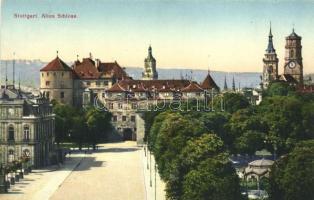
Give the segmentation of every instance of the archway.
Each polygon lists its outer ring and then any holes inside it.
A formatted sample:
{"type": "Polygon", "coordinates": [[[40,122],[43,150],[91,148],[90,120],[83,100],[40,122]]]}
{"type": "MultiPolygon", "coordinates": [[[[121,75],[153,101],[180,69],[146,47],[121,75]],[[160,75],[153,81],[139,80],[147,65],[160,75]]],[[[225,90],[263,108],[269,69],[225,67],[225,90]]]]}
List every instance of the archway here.
{"type": "Polygon", "coordinates": [[[132,138],[133,134],[133,131],[129,128],[127,128],[123,130],[123,139],[126,140],[133,140],[133,136],[132,138]]]}

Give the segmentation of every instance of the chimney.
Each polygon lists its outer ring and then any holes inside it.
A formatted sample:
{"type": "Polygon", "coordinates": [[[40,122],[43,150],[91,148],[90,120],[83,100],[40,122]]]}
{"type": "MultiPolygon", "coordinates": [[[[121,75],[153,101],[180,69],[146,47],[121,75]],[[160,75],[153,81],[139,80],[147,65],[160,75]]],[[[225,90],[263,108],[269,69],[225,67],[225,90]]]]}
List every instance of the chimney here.
{"type": "Polygon", "coordinates": [[[96,63],[96,68],[98,68],[100,64],[100,59],[95,59],[96,61],[95,65],[96,63]]]}

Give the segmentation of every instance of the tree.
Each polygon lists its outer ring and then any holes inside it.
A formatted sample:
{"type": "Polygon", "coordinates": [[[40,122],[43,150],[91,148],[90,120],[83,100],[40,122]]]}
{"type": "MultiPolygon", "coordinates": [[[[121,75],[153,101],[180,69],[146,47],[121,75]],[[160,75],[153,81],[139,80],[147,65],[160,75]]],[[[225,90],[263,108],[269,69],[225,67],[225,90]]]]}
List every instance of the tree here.
{"type": "Polygon", "coordinates": [[[183,191],[182,198],[183,200],[196,199],[202,200],[213,199],[217,199],[234,200],[241,199],[241,197],[238,177],[234,169],[228,159],[229,155],[226,151],[222,140],[214,134],[204,134],[200,137],[189,141],[183,150],[181,156],[182,159],[181,166],[184,176],[182,183],[177,183],[177,185],[183,185],[183,191]]]}
{"type": "Polygon", "coordinates": [[[293,148],[297,141],[301,140],[306,138],[304,134],[304,128],[302,124],[302,104],[304,103],[297,98],[293,96],[276,96],[272,97],[265,98],[258,108],[257,111],[259,116],[262,123],[266,125],[267,138],[271,138],[272,143],[276,143],[278,150],[279,154],[282,154],[288,152],[293,148]]]}
{"type": "Polygon", "coordinates": [[[235,143],[235,148],[237,152],[241,154],[245,154],[254,155],[257,150],[261,150],[264,146],[264,134],[260,132],[252,130],[249,130],[245,132],[240,137],[236,138],[235,143]]]}
{"type": "Polygon", "coordinates": [[[239,179],[234,169],[230,163],[225,160],[220,160],[208,158],[199,165],[197,169],[191,171],[187,174],[183,183],[183,200],[189,200],[193,199],[202,200],[235,200],[242,199],[239,186],[239,179]]]}
{"type": "Polygon", "coordinates": [[[172,174],[178,159],[178,156],[183,148],[184,148],[188,140],[194,137],[200,136],[204,132],[205,128],[197,119],[192,119],[184,117],[178,113],[170,113],[166,115],[166,119],[162,123],[159,132],[156,139],[154,150],[155,157],[158,164],[158,170],[162,179],[167,180],[172,174]]]}
{"type": "Polygon", "coordinates": [[[307,200],[314,199],[314,195],[313,191],[314,185],[314,140],[309,140],[298,144],[293,151],[279,159],[275,163],[272,167],[270,175],[270,187],[269,192],[271,200],[307,200]]]}
{"type": "Polygon", "coordinates": [[[228,113],[233,113],[240,109],[243,109],[249,107],[249,102],[244,95],[243,95],[239,93],[235,93],[227,92],[228,93],[224,93],[222,97],[220,96],[216,96],[214,99],[214,107],[216,111],[221,110],[221,103],[223,103],[223,108],[224,106],[225,111],[230,112],[228,113]],[[223,97],[223,102],[221,100],[223,97]]]}
{"type": "Polygon", "coordinates": [[[288,83],[284,82],[274,82],[272,83],[271,83],[266,92],[266,95],[270,97],[275,96],[286,96],[291,94],[292,96],[294,93],[295,89],[294,87],[289,85],[288,83]]]}
{"type": "Polygon", "coordinates": [[[89,108],[85,116],[87,125],[89,132],[89,141],[92,145],[94,150],[96,149],[96,144],[101,141],[103,141],[108,138],[106,138],[108,133],[112,130],[111,119],[111,114],[108,112],[98,110],[94,108],[89,108]]]}
{"type": "Polygon", "coordinates": [[[56,103],[53,108],[53,112],[54,112],[56,116],[55,119],[56,141],[59,146],[60,141],[61,142],[64,142],[69,140],[69,134],[72,129],[73,125],[73,116],[76,116],[77,112],[73,107],[67,105],[61,104],[56,103]]]}
{"type": "Polygon", "coordinates": [[[74,116],[73,119],[73,123],[75,124],[73,127],[73,133],[72,138],[77,145],[78,145],[80,151],[82,149],[82,145],[87,141],[88,141],[88,129],[84,115],[84,113],[81,113],[81,115],[74,116]]]}

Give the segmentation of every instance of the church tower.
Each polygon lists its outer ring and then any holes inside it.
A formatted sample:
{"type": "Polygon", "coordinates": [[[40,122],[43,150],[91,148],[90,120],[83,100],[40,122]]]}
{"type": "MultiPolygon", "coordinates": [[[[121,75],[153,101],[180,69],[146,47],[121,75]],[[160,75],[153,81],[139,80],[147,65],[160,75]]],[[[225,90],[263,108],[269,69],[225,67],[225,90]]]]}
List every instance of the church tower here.
{"type": "Polygon", "coordinates": [[[274,48],[273,41],[273,37],[271,29],[271,26],[270,29],[268,42],[268,46],[264,55],[263,62],[264,63],[263,70],[263,74],[262,79],[263,87],[266,88],[268,87],[269,83],[277,79],[278,75],[278,63],[279,61],[277,57],[276,51],[274,48]]]}
{"type": "Polygon", "coordinates": [[[145,80],[154,80],[158,79],[158,74],[156,70],[156,61],[152,54],[152,50],[151,46],[149,46],[148,51],[148,56],[144,61],[144,72],[142,74],[142,79],[145,80]]]}
{"type": "Polygon", "coordinates": [[[292,33],[288,36],[286,38],[285,55],[284,74],[287,75],[291,75],[299,84],[303,84],[303,69],[302,56],[302,52],[301,37],[297,35],[293,29],[292,33]]]}

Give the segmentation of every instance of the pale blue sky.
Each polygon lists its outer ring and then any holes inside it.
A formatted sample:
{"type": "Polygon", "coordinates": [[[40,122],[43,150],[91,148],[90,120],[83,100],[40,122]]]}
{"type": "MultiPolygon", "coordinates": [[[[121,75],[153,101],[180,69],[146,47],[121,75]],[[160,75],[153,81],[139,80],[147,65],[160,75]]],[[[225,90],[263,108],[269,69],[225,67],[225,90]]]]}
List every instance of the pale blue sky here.
{"type": "Polygon", "coordinates": [[[212,70],[229,71],[262,71],[262,60],[267,44],[270,19],[272,22],[274,42],[280,62],[280,73],[283,67],[285,37],[291,33],[293,24],[295,24],[296,33],[302,36],[304,67],[304,72],[314,72],[314,2],[308,1],[194,1],[175,1],[131,0],[127,1],[99,0],[2,0],[1,11],[1,59],[12,58],[13,52],[17,52],[15,57],[25,59],[39,59],[48,61],[54,58],[58,49],[59,56],[66,61],[73,61],[78,53],[82,57],[87,57],[90,51],[95,57],[105,61],[117,60],[122,66],[143,66],[143,60],[147,53],[147,46],[152,43],[153,51],[158,67],[191,67],[197,69],[207,69],[209,64],[212,70]],[[41,19],[41,13],[54,14],[63,13],[79,15],[77,19],[41,19]],[[31,20],[14,18],[14,13],[23,14],[38,14],[39,18],[31,20]]]}

